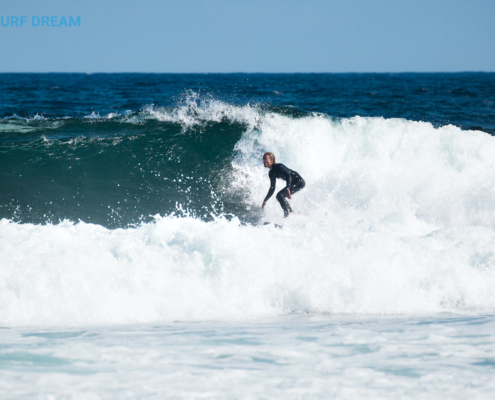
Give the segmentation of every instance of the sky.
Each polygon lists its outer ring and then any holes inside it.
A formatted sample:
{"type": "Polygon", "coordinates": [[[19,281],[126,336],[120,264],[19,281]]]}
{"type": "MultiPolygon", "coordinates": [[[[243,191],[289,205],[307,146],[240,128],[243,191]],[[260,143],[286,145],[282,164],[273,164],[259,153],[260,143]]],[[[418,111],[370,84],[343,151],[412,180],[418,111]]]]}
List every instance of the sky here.
{"type": "Polygon", "coordinates": [[[0,72],[83,72],[224,73],[247,72],[281,73],[304,72],[426,72],[495,71],[495,0],[215,0],[0,0],[0,72]],[[68,26],[71,18],[76,26],[68,26]],[[20,17],[26,17],[21,27],[20,17]]]}

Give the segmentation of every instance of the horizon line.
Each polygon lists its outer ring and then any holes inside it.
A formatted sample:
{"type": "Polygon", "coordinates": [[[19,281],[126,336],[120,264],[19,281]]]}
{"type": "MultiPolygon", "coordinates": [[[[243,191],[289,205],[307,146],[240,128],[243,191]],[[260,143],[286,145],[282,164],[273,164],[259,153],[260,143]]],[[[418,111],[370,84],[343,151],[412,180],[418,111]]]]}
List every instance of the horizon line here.
{"type": "Polygon", "coordinates": [[[244,74],[267,74],[280,75],[285,74],[289,75],[300,74],[435,74],[439,73],[444,74],[483,73],[495,73],[495,71],[473,70],[464,70],[462,71],[403,71],[397,72],[393,71],[383,72],[358,72],[354,71],[344,72],[139,72],[135,71],[117,72],[92,72],[70,71],[51,71],[47,72],[21,71],[23,72],[15,71],[1,71],[0,74],[84,74],[88,75],[97,74],[173,74],[196,75],[206,75],[213,74],[211,75],[244,74]]]}

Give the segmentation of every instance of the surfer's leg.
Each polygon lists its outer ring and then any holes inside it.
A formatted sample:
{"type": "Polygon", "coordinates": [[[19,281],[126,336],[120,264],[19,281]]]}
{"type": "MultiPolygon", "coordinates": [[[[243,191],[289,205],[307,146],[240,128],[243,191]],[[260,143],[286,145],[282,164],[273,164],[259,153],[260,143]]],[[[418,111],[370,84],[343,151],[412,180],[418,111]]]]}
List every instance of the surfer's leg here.
{"type": "Polygon", "coordinates": [[[295,183],[297,184],[292,184],[290,188],[291,195],[301,190],[305,187],[305,181],[302,179],[300,179],[300,180],[295,183]]]}
{"type": "MultiPolygon", "coordinates": [[[[302,180],[301,180],[290,186],[290,191],[291,195],[292,195],[303,189],[305,186],[305,182],[302,180]]],[[[293,210],[289,211],[292,212],[292,211],[293,210]]],[[[290,209],[290,206],[289,207],[290,209]]]]}
{"type": "MultiPolygon", "coordinates": [[[[288,211],[288,213],[287,213],[280,199],[279,198],[279,202],[281,202],[282,208],[284,208],[284,216],[287,217],[289,212],[290,213],[294,213],[288,202],[286,199],[286,190],[284,189],[278,193],[277,198],[277,200],[279,195],[280,195],[286,206],[288,211]]],[[[293,184],[290,187],[290,191],[291,195],[298,192],[299,191],[305,187],[305,183],[302,179],[293,184]]]]}
{"type": "MultiPolygon", "coordinates": [[[[286,198],[287,192],[285,188],[278,192],[278,193],[276,197],[280,204],[284,212],[284,217],[288,217],[289,213],[293,213],[293,211],[288,202],[286,198]]],[[[299,191],[305,187],[305,180],[301,179],[294,184],[290,186],[290,189],[291,195],[299,191]]]]}
{"type": "Polygon", "coordinates": [[[285,188],[278,192],[276,198],[279,202],[284,212],[284,217],[288,216],[291,211],[292,213],[292,210],[286,199],[286,190],[285,188]]]}

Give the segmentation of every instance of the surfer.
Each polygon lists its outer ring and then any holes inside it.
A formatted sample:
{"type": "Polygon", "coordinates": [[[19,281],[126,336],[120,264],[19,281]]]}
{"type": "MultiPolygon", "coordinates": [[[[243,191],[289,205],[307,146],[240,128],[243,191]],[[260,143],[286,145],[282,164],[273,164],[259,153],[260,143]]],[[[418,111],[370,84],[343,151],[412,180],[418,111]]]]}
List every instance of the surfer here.
{"type": "Polygon", "coordinates": [[[284,165],[280,163],[275,163],[275,158],[274,154],[270,152],[266,152],[263,156],[263,163],[265,167],[270,169],[269,173],[270,183],[270,188],[267,195],[264,200],[262,206],[262,210],[264,210],[266,203],[274,193],[276,185],[276,178],[286,180],[286,187],[280,191],[278,193],[276,197],[280,204],[284,212],[284,218],[286,218],[293,212],[286,198],[291,199],[291,195],[297,192],[305,187],[305,182],[301,176],[295,171],[289,169],[284,165]]]}

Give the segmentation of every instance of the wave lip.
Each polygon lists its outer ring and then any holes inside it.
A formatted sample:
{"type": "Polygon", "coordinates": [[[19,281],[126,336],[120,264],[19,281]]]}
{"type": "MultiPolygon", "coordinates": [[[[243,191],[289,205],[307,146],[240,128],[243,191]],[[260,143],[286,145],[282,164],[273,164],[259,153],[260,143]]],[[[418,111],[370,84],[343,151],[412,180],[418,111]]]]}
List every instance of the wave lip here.
{"type": "Polygon", "coordinates": [[[231,123],[240,123],[245,124],[252,129],[257,125],[262,116],[262,108],[258,105],[234,105],[214,98],[210,96],[202,96],[198,93],[190,91],[182,100],[179,105],[171,109],[163,108],[155,108],[151,106],[144,109],[152,118],[156,118],[158,121],[179,123],[185,131],[195,126],[210,122],[218,122],[227,121],[231,123]]]}
{"type": "MultiPolygon", "coordinates": [[[[15,115],[0,120],[0,132],[11,133],[43,132],[47,129],[63,128],[65,134],[68,127],[62,123],[71,121],[75,128],[87,129],[89,123],[92,128],[97,124],[102,127],[109,123],[116,129],[115,122],[122,124],[121,130],[128,130],[130,125],[138,126],[156,121],[170,123],[179,125],[183,133],[193,128],[203,126],[209,123],[219,123],[225,121],[229,123],[239,123],[247,126],[251,129],[257,126],[261,119],[264,112],[263,107],[258,104],[236,105],[215,98],[211,96],[202,95],[192,91],[188,91],[177,104],[172,107],[158,107],[153,104],[143,106],[140,110],[120,112],[111,112],[101,116],[99,112],[94,111],[80,118],[69,116],[50,118],[37,114],[33,117],[20,117],[15,115]]],[[[78,130],[77,134],[81,134],[82,130],[78,130]]]]}

